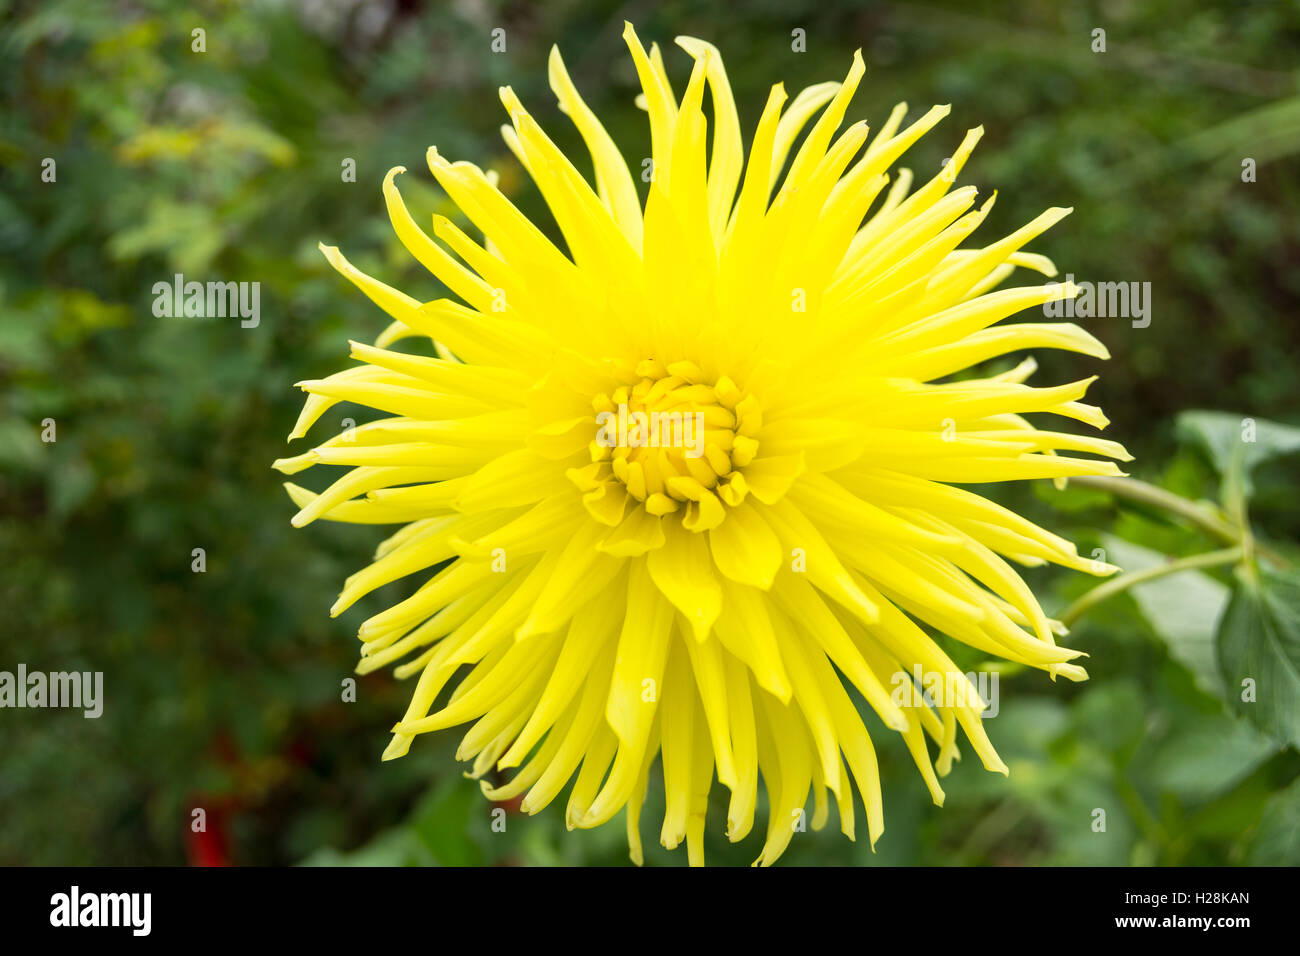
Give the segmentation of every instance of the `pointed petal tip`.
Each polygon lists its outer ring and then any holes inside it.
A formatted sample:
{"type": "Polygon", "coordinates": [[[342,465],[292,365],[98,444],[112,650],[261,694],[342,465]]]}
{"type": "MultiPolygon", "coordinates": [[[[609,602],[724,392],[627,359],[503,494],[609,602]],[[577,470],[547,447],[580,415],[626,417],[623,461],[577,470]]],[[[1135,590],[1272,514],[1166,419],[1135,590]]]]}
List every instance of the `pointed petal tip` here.
{"type": "Polygon", "coordinates": [[[394,737],[382,753],[381,760],[386,761],[399,758],[407,754],[413,737],[409,735],[397,732],[400,724],[393,728],[394,737]]]}
{"type": "Polygon", "coordinates": [[[438,171],[440,170],[444,171],[451,168],[451,163],[444,157],[439,152],[436,146],[430,146],[426,152],[426,161],[432,170],[438,171]]]}
{"type": "Polygon", "coordinates": [[[779,700],[783,706],[788,706],[792,698],[792,689],[787,682],[772,686],[764,686],[762,687],[779,700]]]}

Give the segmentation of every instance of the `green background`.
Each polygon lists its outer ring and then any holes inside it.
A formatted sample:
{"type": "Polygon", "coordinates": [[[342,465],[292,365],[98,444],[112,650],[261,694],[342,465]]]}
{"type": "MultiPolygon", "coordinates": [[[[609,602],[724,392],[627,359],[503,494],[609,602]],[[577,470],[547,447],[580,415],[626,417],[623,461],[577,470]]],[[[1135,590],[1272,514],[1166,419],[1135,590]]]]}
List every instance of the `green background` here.
{"type": "MultiPolygon", "coordinates": [[[[567,834],[561,801],[533,818],[509,812],[505,834],[491,832],[490,806],[452,758],[458,733],[422,736],[406,759],[381,765],[379,755],[411,689],[386,671],[359,678],[356,703],[339,700],[356,657],[355,624],[402,590],[392,585],[336,621],[326,614],[345,576],[369,559],[377,529],[322,523],[298,532],[274,471],[302,396],[291,383],[345,367],[348,338],[372,340],[388,320],[325,265],[316,243],[338,244],[359,267],[425,300],[443,293],[392,237],[378,186],[390,165],[409,167],[401,187],[417,217],[452,210],[423,165],[426,146],[501,171],[503,189],[549,230],[552,224],[501,141],[497,87],[509,83],[558,142],[586,160],[546,84],[546,54],[558,43],[578,87],[633,162],[650,151],[621,21],[662,46],[678,89],[690,67],[672,37],[696,34],[721,48],[748,139],[768,89],[841,78],[861,45],[869,71],[848,118],[881,122],[894,102],[953,104],[952,116],[904,158],[921,175],[951,153],[966,128],[983,123],[985,136],[961,178],[1000,198],[977,240],[1001,237],[1052,204],[1077,211],[1033,246],[1080,280],[1151,282],[1152,325],[1141,330],[1118,318],[1085,321],[1115,356],[1108,364],[1066,354],[1040,355],[1044,382],[1102,374],[1092,393],[1136,458],[1132,473],[1195,498],[1217,493],[1211,459],[1175,431],[1175,414],[1196,407],[1296,424],[1300,346],[1300,11],[1294,3],[969,3],[929,6],[840,2],[662,3],[560,2],[0,2],[0,670],[103,670],[106,705],[99,721],[62,711],[0,711],[0,864],[310,863],[626,863],[623,825],[567,834]],[[155,318],[151,286],[179,272],[190,278],[260,282],[262,320],[155,318]],[[207,810],[207,833],[190,832],[192,808],[207,810]],[[191,549],[206,549],[207,573],[191,573],[191,549]],[[506,30],[507,51],[491,53],[491,30],[506,30]],[[1257,161],[1257,182],[1241,182],[1244,157],[1257,161]],[[56,420],[57,442],[40,441],[43,419],[56,420]],[[206,53],[191,51],[192,29],[206,30],[206,53]],[[806,30],[807,52],[791,52],[793,29],[806,30]],[[40,180],[45,157],[56,160],[56,182],[40,180]],[[1106,30],[1106,53],[1092,52],[1094,28],[1106,30]],[[355,159],[356,183],[341,178],[344,159],[355,159]]],[[[1090,683],[1053,685],[1042,673],[1005,673],[990,735],[1012,770],[1009,780],[981,771],[969,750],[946,782],[947,806],[932,807],[900,741],[871,721],[881,754],[887,829],[875,852],[828,829],[796,836],[783,864],[1300,864],[1300,759],[1227,712],[1205,647],[1231,574],[1177,577],[1103,605],[1078,626],[1071,644],[1089,652],[1090,683]],[[1107,831],[1093,832],[1093,809],[1106,809],[1107,831]]],[[[1062,496],[1047,485],[992,489],[994,495],[1125,566],[1208,548],[1196,534],[1077,489],[1062,496]]],[[[1258,469],[1252,515],[1275,546],[1293,555],[1300,524],[1293,456],[1258,469]]],[[[1091,579],[1049,569],[1029,576],[1050,612],[1083,593],[1091,579]]],[[[749,863],[762,835],[729,847],[717,803],[709,825],[709,861],[749,863]]],[[[661,798],[651,797],[642,825],[649,863],[685,864],[656,845],[661,798]]]]}

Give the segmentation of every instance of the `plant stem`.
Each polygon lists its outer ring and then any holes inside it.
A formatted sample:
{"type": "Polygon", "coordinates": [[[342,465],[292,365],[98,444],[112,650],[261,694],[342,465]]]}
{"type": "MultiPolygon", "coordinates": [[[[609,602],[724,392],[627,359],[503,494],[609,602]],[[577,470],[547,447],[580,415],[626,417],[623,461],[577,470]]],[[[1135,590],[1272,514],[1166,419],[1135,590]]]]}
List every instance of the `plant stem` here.
{"type": "Polygon", "coordinates": [[[1138,479],[1090,476],[1070,478],[1070,483],[1102,490],[1113,495],[1126,498],[1179,515],[1211,534],[1228,543],[1238,543],[1241,536],[1236,528],[1210,508],[1138,479]]]}
{"type": "Polygon", "coordinates": [[[1092,589],[1069,606],[1059,616],[1059,620],[1068,627],[1087,610],[1099,603],[1140,584],[1183,571],[1212,567],[1237,562],[1244,556],[1244,548],[1239,544],[1231,548],[1182,558],[1141,570],[1124,574],[1092,589]]]}
{"type": "Polygon", "coordinates": [[[1096,489],[1175,514],[1228,544],[1240,545],[1249,540],[1254,552],[1267,559],[1277,567],[1285,567],[1288,563],[1284,557],[1254,540],[1246,529],[1239,528],[1223,517],[1219,509],[1198,503],[1138,479],[1091,476],[1070,478],[1070,483],[1096,489]]]}

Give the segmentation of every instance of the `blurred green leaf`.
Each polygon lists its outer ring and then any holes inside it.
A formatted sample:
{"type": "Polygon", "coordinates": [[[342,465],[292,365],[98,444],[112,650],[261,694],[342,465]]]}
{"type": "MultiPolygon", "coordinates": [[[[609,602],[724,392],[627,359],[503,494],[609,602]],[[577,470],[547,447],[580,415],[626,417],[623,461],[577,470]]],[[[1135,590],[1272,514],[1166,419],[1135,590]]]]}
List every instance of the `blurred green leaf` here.
{"type": "Polygon", "coordinates": [[[1218,630],[1217,643],[1219,661],[1231,703],[1255,725],[1278,740],[1300,747],[1300,571],[1259,568],[1257,573],[1239,572],[1239,581],[1218,630]],[[1245,684],[1248,680],[1252,688],[1248,695],[1245,684]]]}
{"type": "Polygon", "coordinates": [[[1198,717],[1186,717],[1155,750],[1146,772],[1152,782],[1173,794],[1192,802],[1207,800],[1230,788],[1276,751],[1276,744],[1258,733],[1246,722],[1219,715],[1206,715],[1198,717]]]}
{"type": "MultiPolygon", "coordinates": [[[[1188,569],[1133,587],[1130,592],[1155,632],[1166,643],[1172,657],[1188,669],[1202,689],[1216,697],[1223,697],[1223,685],[1215,654],[1216,625],[1228,602],[1229,588],[1203,572],[1188,569]]],[[[1129,572],[1155,566],[1168,560],[1163,554],[1106,534],[1103,538],[1109,561],[1129,572]]]]}
{"type": "Polygon", "coordinates": [[[1249,473],[1254,466],[1271,458],[1300,451],[1300,429],[1268,420],[1226,412],[1210,411],[1186,411],[1177,417],[1176,429],[1183,439],[1199,443],[1207,452],[1221,475],[1226,477],[1232,472],[1234,456],[1242,455],[1244,487],[1248,495],[1250,490],[1249,473]]]}
{"type": "Polygon", "coordinates": [[[1248,858],[1249,864],[1264,866],[1300,866],[1300,779],[1296,779],[1289,787],[1275,794],[1268,800],[1254,836],[1248,858]]]}
{"type": "Polygon", "coordinates": [[[471,839],[470,816],[474,813],[481,813],[486,819],[492,808],[483,798],[476,783],[452,775],[426,797],[413,815],[410,824],[414,833],[439,865],[448,866],[480,865],[483,861],[483,854],[471,839]]]}
{"type": "Polygon", "coordinates": [[[1300,152],[1300,96],[1291,96],[1251,110],[1188,138],[1180,147],[1192,158],[1210,159],[1227,153],[1236,159],[1244,143],[1250,143],[1250,156],[1260,164],[1300,152]]]}
{"type": "Polygon", "coordinates": [[[403,825],[382,832],[365,845],[347,853],[330,848],[322,848],[303,860],[301,865],[308,866],[395,867],[428,865],[433,861],[417,834],[408,826],[403,825]]]}

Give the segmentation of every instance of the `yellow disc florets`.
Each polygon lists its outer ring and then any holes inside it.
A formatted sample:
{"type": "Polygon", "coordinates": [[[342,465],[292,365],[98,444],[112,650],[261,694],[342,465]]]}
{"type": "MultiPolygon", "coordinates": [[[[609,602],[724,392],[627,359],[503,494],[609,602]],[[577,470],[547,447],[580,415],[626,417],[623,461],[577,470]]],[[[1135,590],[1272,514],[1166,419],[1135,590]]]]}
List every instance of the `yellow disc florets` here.
{"type": "Polygon", "coordinates": [[[749,494],[743,471],[757,455],[762,418],[757,400],[724,374],[712,380],[695,364],[686,360],[666,364],[649,358],[638,363],[632,380],[592,399],[597,431],[590,444],[592,465],[571,472],[572,481],[585,492],[588,505],[599,518],[609,508],[643,507],[650,515],[661,516],[683,511],[682,525],[693,532],[714,528],[724,519],[727,506],[739,506],[749,494]]]}

